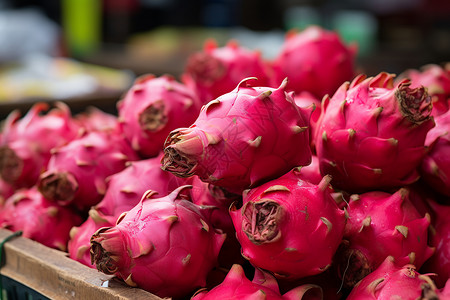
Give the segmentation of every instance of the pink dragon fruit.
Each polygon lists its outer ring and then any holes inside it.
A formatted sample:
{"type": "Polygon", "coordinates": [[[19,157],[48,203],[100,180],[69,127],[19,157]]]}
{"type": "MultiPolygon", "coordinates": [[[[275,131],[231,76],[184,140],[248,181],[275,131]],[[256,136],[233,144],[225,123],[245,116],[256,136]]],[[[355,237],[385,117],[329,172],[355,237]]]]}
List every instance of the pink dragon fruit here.
{"type": "Polygon", "coordinates": [[[24,188],[17,191],[10,197],[6,201],[4,207],[1,209],[0,216],[1,227],[14,231],[23,231],[22,236],[36,241],[48,247],[66,251],[69,238],[69,232],[72,227],[82,224],[82,217],[66,207],[61,207],[55,203],[44,198],[39,192],[35,186],[28,189],[24,188]]]}
{"type": "Polygon", "coordinates": [[[430,259],[426,261],[422,269],[427,272],[431,272],[437,274],[437,275],[434,279],[438,287],[443,287],[446,281],[450,280],[450,221],[449,217],[450,213],[450,206],[446,205],[442,205],[428,199],[429,203],[433,210],[435,218],[432,219],[432,229],[430,235],[430,244],[436,248],[435,252],[430,259]]]}
{"type": "Polygon", "coordinates": [[[325,95],[334,93],[339,86],[346,81],[351,80],[355,74],[355,61],[356,47],[345,45],[341,40],[339,35],[335,32],[326,30],[317,26],[311,26],[300,32],[290,31],[287,35],[281,50],[277,56],[272,62],[275,82],[280,82],[285,76],[289,78],[288,90],[293,91],[297,94],[304,91],[310,92],[316,97],[320,99],[325,95]]]}
{"type": "Polygon", "coordinates": [[[131,144],[134,150],[138,152],[142,157],[147,158],[157,156],[162,149],[165,139],[170,132],[176,128],[189,125],[196,119],[200,107],[193,91],[183,84],[175,80],[175,78],[169,75],[165,75],[158,77],[151,75],[145,75],[138,78],[122,99],[118,102],[117,106],[121,128],[126,138],[131,144]]]}
{"type": "Polygon", "coordinates": [[[322,299],[322,289],[318,286],[310,284],[307,284],[297,287],[282,295],[281,296],[276,278],[269,273],[256,268],[253,280],[251,282],[246,276],[244,270],[240,264],[234,264],[221,284],[209,291],[203,290],[198,291],[191,299],[194,300],[204,300],[227,299],[231,300],[252,299],[289,300],[300,299],[304,300],[309,299],[322,299]]]}
{"type": "Polygon", "coordinates": [[[97,211],[93,208],[89,210],[89,216],[81,225],[72,227],[69,234],[68,246],[67,250],[70,258],[79,262],[87,266],[95,269],[96,267],[91,263],[90,254],[90,240],[91,236],[101,228],[106,227],[110,227],[114,226],[117,219],[111,216],[103,216],[99,215],[97,211]]]}
{"type": "Polygon", "coordinates": [[[394,87],[393,82],[394,75],[382,72],[373,78],[360,75],[350,83],[346,82],[335,93],[332,98],[325,97],[322,106],[323,112],[320,118],[315,138],[315,144],[322,174],[330,174],[333,179],[332,184],[334,188],[341,189],[353,193],[359,193],[374,190],[390,190],[415,182],[419,177],[417,168],[425,154],[425,138],[429,130],[434,126],[434,122],[430,115],[432,107],[431,100],[424,87],[411,89],[407,80],[402,81],[394,87]]]}
{"type": "Polygon", "coordinates": [[[430,219],[428,214],[422,218],[420,214],[409,200],[409,192],[405,187],[393,194],[377,191],[364,193],[359,195],[353,194],[347,207],[348,219],[343,239],[349,242],[342,245],[336,256],[336,261],[338,273],[346,287],[352,287],[360,280],[379,266],[387,256],[393,256],[396,260],[409,255],[410,263],[419,268],[432,255],[434,250],[427,244],[430,219]]]}
{"type": "Polygon", "coordinates": [[[428,150],[420,166],[420,173],[424,181],[435,190],[446,196],[450,196],[450,136],[450,110],[445,113],[435,117],[436,126],[429,131],[426,137],[425,144],[428,148],[428,150]]]}
{"type": "Polygon", "coordinates": [[[115,115],[106,112],[100,109],[93,106],[89,106],[86,110],[81,112],[77,114],[74,118],[84,130],[89,131],[106,131],[111,132],[114,134],[120,134],[121,132],[119,125],[118,117],[115,115]]]}
{"type": "Polygon", "coordinates": [[[128,161],[138,160],[137,155],[123,138],[119,136],[105,132],[97,131],[85,132],[85,134],[58,149],[54,149],[46,170],[40,177],[38,183],[39,190],[48,200],[56,201],[62,205],[72,205],[81,210],[85,210],[101,201],[106,191],[106,178],[124,169],[128,161]]]}
{"type": "Polygon", "coordinates": [[[346,300],[366,300],[375,299],[379,300],[390,299],[436,299],[434,298],[423,298],[422,295],[427,291],[436,289],[433,282],[429,276],[425,274],[421,274],[417,272],[415,266],[407,263],[404,259],[395,260],[392,256],[388,256],[378,268],[359,282],[351,292],[346,300]]]}
{"type": "Polygon", "coordinates": [[[421,86],[425,86],[429,95],[432,97],[433,107],[432,115],[437,116],[448,111],[450,106],[450,63],[448,63],[444,66],[433,64],[424,65],[420,70],[412,69],[407,70],[398,76],[400,80],[408,77],[411,81],[411,88],[416,88],[421,86]]]}
{"type": "Polygon", "coordinates": [[[235,207],[230,207],[230,212],[236,231],[237,237],[242,247],[242,255],[250,261],[254,266],[270,271],[283,278],[295,279],[321,273],[330,267],[334,255],[342,239],[346,218],[343,210],[340,210],[331,195],[329,188],[330,176],[324,176],[321,182],[317,185],[301,180],[299,169],[294,169],[284,175],[246,192],[243,198],[243,206],[239,209],[235,207]]]}
{"type": "Polygon", "coordinates": [[[156,157],[127,163],[127,167],[121,171],[112,175],[107,178],[107,187],[106,192],[103,198],[95,207],[97,213],[104,217],[108,216],[112,216],[116,219],[124,212],[129,210],[138,204],[143,194],[149,189],[157,193],[161,197],[167,195],[179,186],[186,184],[184,179],[177,177],[169,172],[161,170],[160,165],[160,161],[162,154],[156,157]]]}
{"type": "Polygon", "coordinates": [[[276,89],[265,87],[256,87],[246,86],[252,78],[247,78],[240,83],[235,90],[212,101],[203,107],[195,123],[188,128],[180,128],[171,132],[166,141],[164,151],[165,155],[162,161],[162,168],[180,177],[199,176],[201,180],[226,189],[237,194],[241,193],[245,189],[256,186],[264,182],[282,175],[294,167],[308,165],[311,161],[311,151],[309,145],[309,115],[295,105],[291,96],[285,92],[286,80],[276,89]]]}
{"type": "MultiPolygon", "coordinates": [[[[267,65],[258,51],[253,51],[241,46],[234,40],[229,41],[225,47],[218,47],[214,40],[209,40],[205,43],[204,50],[193,54],[189,57],[183,73],[181,76],[183,82],[198,94],[199,98],[201,104],[205,104],[218,97],[233,90],[240,81],[247,77],[256,77],[259,79],[261,86],[269,86],[269,70],[267,65]]],[[[283,77],[279,82],[284,79],[283,77]]]]}
{"type": "Polygon", "coordinates": [[[106,274],[113,274],[122,279],[130,286],[136,286],[162,297],[181,297],[185,296],[196,288],[205,286],[207,274],[216,265],[218,254],[225,238],[225,234],[215,231],[206,217],[202,208],[183,198],[182,193],[190,186],[183,186],[178,188],[166,197],[150,199],[154,193],[150,190],[144,194],[140,203],[117,220],[117,224],[112,228],[105,227],[97,231],[91,238],[91,258],[97,269],[106,274]]]}
{"type": "Polygon", "coordinates": [[[73,139],[77,136],[79,127],[73,120],[68,106],[61,102],[57,102],[54,109],[50,110],[47,114],[43,115],[41,113],[49,108],[47,103],[35,103],[23,118],[20,118],[20,113],[14,110],[7,118],[4,125],[0,143],[0,175],[2,179],[17,188],[22,187],[30,187],[36,184],[40,174],[47,164],[50,158],[52,148],[61,146],[73,139]]]}

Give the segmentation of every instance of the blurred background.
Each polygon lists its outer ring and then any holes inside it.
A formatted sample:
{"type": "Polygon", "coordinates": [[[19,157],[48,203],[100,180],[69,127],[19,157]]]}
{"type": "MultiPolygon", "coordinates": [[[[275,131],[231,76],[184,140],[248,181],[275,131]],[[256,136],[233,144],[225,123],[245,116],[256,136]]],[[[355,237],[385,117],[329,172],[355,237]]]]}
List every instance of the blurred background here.
{"type": "Polygon", "coordinates": [[[268,0],[15,0],[0,0],[0,115],[2,119],[15,107],[27,108],[32,103],[38,100],[58,99],[70,101],[75,111],[91,104],[112,110],[115,102],[130,85],[136,76],[148,73],[159,75],[166,73],[178,76],[183,70],[187,57],[194,52],[200,50],[207,38],[214,38],[220,47],[231,39],[237,39],[242,46],[260,50],[265,58],[272,59],[278,52],[288,30],[301,30],[313,24],[337,31],[345,42],[359,44],[357,62],[361,72],[371,75],[384,71],[398,74],[409,68],[417,68],[430,63],[442,64],[450,61],[450,1],[445,0],[268,0]]]}

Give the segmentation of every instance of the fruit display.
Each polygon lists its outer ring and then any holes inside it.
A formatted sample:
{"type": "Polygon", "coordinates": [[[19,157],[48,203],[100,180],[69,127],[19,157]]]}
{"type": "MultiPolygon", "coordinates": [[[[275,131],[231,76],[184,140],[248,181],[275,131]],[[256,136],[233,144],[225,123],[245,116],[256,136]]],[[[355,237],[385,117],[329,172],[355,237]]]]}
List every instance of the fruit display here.
{"type": "Polygon", "coordinates": [[[73,115],[68,105],[57,101],[51,109],[49,104],[37,103],[22,116],[15,110],[3,121],[0,134],[0,227],[22,232],[25,237],[67,253],[69,258],[111,276],[132,288],[145,290],[161,298],[190,299],[450,299],[450,231],[448,217],[450,210],[449,118],[450,90],[450,65],[431,64],[395,75],[381,69],[377,74],[364,74],[357,66],[356,47],[344,44],[337,33],[316,26],[288,34],[278,56],[270,60],[232,40],[222,47],[208,39],[203,50],[191,54],[181,76],[147,74],[139,77],[117,103],[117,114],[110,114],[93,107],[73,115]]]}

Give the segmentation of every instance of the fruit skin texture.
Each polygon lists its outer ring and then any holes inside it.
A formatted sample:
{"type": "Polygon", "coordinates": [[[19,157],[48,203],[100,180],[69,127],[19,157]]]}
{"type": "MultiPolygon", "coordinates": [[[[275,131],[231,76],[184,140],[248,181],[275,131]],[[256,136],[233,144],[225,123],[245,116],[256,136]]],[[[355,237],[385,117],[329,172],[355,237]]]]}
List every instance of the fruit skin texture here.
{"type": "Polygon", "coordinates": [[[324,97],[322,105],[322,113],[315,139],[315,144],[322,174],[329,174],[333,177],[332,184],[335,189],[340,189],[353,193],[359,193],[375,190],[393,190],[414,182],[419,178],[417,168],[425,154],[426,148],[424,144],[427,133],[435,125],[430,113],[432,108],[431,99],[423,87],[411,89],[407,80],[400,82],[394,88],[393,83],[394,75],[383,72],[372,78],[361,74],[350,83],[346,82],[335,93],[332,98],[324,97]]]}
{"type": "Polygon", "coordinates": [[[69,234],[70,238],[68,242],[68,246],[67,250],[70,258],[79,262],[91,268],[97,268],[91,263],[90,254],[90,239],[93,234],[98,230],[103,227],[111,227],[115,225],[116,218],[109,216],[103,216],[99,215],[95,209],[90,209],[88,218],[82,223],[78,226],[72,227],[69,234]]]}
{"type": "Polygon", "coordinates": [[[414,88],[421,86],[425,86],[429,95],[432,97],[433,107],[432,115],[437,116],[448,111],[450,107],[450,63],[443,66],[436,64],[430,64],[422,66],[420,69],[409,69],[399,75],[399,80],[406,78],[408,78],[412,81],[411,87],[414,88]]]}
{"type": "Polygon", "coordinates": [[[423,180],[433,189],[446,196],[450,196],[450,136],[450,110],[445,113],[435,117],[436,127],[432,128],[428,133],[424,144],[428,147],[428,150],[420,165],[420,172],[423,180]]]}
{"type": "Polygon", "coordinates": [[[73,139],[78,135],[79,126],[73,119],[69,107],[61,102],[57,102],[54,109],[49,110],[49,104],[39,102],[32,106],[25,116],[21,118],[19,111],[14,111],[9,114],[3,126],[3,133],[0,137],[0,175],[4,181],[16,188],[24,187],[28,188],[36,184],[40,174],[46,167],[51,155],[52,148],[61,146],[73,139]],[[44,110],[48,112],[43,115],[44,110]]]}
{"type": "Polygon", "coordinates": [[[395,259],[409,257],[410,261],[407,263],[414,264],[418,269],[435,251],[427,244],[430,221],[430,217],[427,213],[424,218],[421,215],[409,200],[409,189],[403,188],[393,194],[377,191],[364,193],[359,195],[355,194],[351,196],[347,209],[348,218],[344,234],[344,240],[348,241],[348,245],[342,245],[336,256],[336,263],[339,275],[342,279],[344,286],[351,288],[360,280],[369,273],[373,271],[384,261],[387,256],[391,256],[395,259]]]}
{"type": "Polygon", "coordinates": [[[207,273],[217,264],[217,257],[226,235],[213,229],[202,208],[183,198],[181,193],[190,186],[181,186],[166,197],[150,199],[154,193],[150,190],[144,194],[140,203],[117,220],[117,224],[112,228],[105,227],[97,231],[91,238],[91,259],[99,271],[108,274],[113,274],[122,279],[130,286],[136,286],[162,297],[183,297],[197,288],[205,286],[207,273]]]}
{"type": "Polygon", "coordinates": [[[131,148],[129,144],[120,136],[104,132],[95,131],[91,132],[87,132],[82,136],[59,148],[52,151],[52,155],[48,164],[47,169],[40,177],[38,183],[39,190],[48,200],[55,201],[62,205],[72,205],[78,209],[85,210],[98,203],[102,198],[106,191],[106,178],[111,175],[124,169],[128,161],[138,160],[138,156],[131,148]]]}
{"type": "MultiPolygon", "coordinates": [[[[183,82],[198,94],[201,106],[220,96],[233,90],[242,79],[250,76],[257,77],[261,86],[269,86],[270,82],[269,77],[269,68],[258,51],[253,51],[244,47],[240,46],[238,42],[231,40],[223,47],[218,47],[217,43],[213,40],[208,40],[205,44],[203,50],[189,56],[183,73],[181,76],[183,82]]],[[[283,77],[279,82],[285,78],[283,77]]]]}
{"type": "Polygon", "coordinates": [[[359,282],[351,292],[346,300],[395,299],[423,299],[422,297],[424,290],[435,290],[435,286],[431,279],[427,275],[423,275],[417,272],[415,266],[407,263],[407,259],[402,259],[396,260],[389,255],[378,268],[359,282]]]}
{"type": "Polygon", "coordinates": [[[28,189],[24,188],[17,191],[10,197],[6,201],[0,212],[0,219],[1,227],[14,231],[23,231],[22,236],[36,241],[48,247],[66,251],[69,238],[69,232],[72,227],[82,224],[82,217],[69,208],[59,206],[55,203],[44,198],[35,186],[28,189]]]}
{"type": "Polygon", "coordinates": [[[320,99],[327,94],[333,94],[340,85],[344,82],[352,79],[355,74],[355,60],[356,48],[344,44],[336,32],[326,30],[318,26],[311,26],[300,32],[296,32],[292,31],[287,34],[283,45],[277,57],[273,60],[272,65],[275,82],[279,82],[286,77],[290,78],[287,89],[293,91],[297,94],[306,91],[320,99]]]}
{"type": "Polygon", "coordinates": [[[249,191],[243,196],[243,205],[239,210],[235,207],[230,208],[230,213],[236,230],[236,234],[242,248],[242,255],[246,258],[255,266],[272,272],[281,278],[296,279],[321,273],[330,267],[334,255],[342,239],[346,219],[344,211],[339,209],[331,195],[329,187],[330,176],[325,176],[319,184],[315,185],[301,179],[299,169],[294,169],[284,175],[249,191]]]}
{"type": "Polygon", "coordinates": [[[96,212],[102,216],[112,216],[116,219],[124,212],[129,210],[136,206],[140,201],[143,194],[149,189],[157,193],[161,197],[167,195],[179,186],[184,185],[186,180],[175,176],[169,172],[161,171],[160,164],[162,153],[156,157],[142,160],[128,162],[126,168],[112,175],[107,178],[107,189],[105,194],[101,201],[95,206],[96,212]]]}
{"type": "Polygon", "coordinates": [[[195,119],[200,108],[197,103],[196,96],[187,86],[175,80],[175,78],[169,75],[165,75],[158,77],[151,74],[139,77],[121,100],[118,102],[117,107],[121,128],[125,137],[136,151],[144,158],[156,157],[162,149],[165,139],[170,132],[178,127],[189,126],[195,119]]]}
{"type": "Polygon", "coordinates": [[[438,274],[433,279],[438,287],[443,287],[450,278],[450,221],[449,217],[450,213],[450,206],[440,204],[429,199],[428,202],[432,208],[434,214],[434,218],[432,218],[432,229],[430,235],[430,244],[436,248],[435,253],[425,263],[421,270],[438,274]]]}
{"type": "Polygon", "coordinates": [[[233,91],[223,95],[204,106],[194,124],[187,128],[180,128],[172,131],[166,140],[162,162],[162,168],[181,177],[196,175],[203,181],[222,187],[239,195],[244,189],[256,186],[264,182],[282,175],[294,167],[308,165],[311,161],[311,151],[309,145],[309,112],[301,109],[296,106],[291,96],[285,92],[286,80],[277,89],[265,87],[253,87],[252,78],[246,78],[233,91]]]}
{"type": "Polygon", "coordinates": [[[322,299],[322,290],[318,285],[307,284],[297,287],[282,295],[281,296],[276,278],[269,273],[259,269],[255,268],[255,275],[252,281],[247,278],[241,265],[234,263],[223,282],[209,291],[201,290],[196,293],[191,299],[194,300],[225,299],[229,300],[252,299],[268,299],[266,300],[277,299],[293,300],[296,299],[322,299]]]}

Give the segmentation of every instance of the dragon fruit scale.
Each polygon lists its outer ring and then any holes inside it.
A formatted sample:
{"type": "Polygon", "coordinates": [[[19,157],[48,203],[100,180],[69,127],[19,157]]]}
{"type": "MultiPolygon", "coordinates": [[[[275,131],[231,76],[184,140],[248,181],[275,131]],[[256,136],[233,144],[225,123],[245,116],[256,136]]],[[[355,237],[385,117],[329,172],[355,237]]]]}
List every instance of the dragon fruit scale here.
{"type": "Polygon", "coordinates": [[[277,56],[271,63],[273,70],[273,77],[276,83],[287,77],[289,78],[288,90],[293,91],[297,94],[306,91],[320,99],[327,94],[332,94],[344,82],[352,79],[355,74],[355,61],[356,47],[345,45],[341,40],[339,35],[335,32],[326,30],[318,26],[311,26],[300,32],[290,31],[287,35],[281,50],[277,56]]]}
{"type": "Polygon", "coordinates": [[[204,290],[200,290],[190,299],[195,300],[213,300],[217,299],[238,300],[244,299],[297,300],[307,300],[305,299],[317,300],[322,299],[322,290],[319,286],[311,284],[304,284],[293,289],[282,295],[280,293],[277,281],[270,273],[256,268],[254,277],[252,281],[247,278],[241,265],[234,263],[223,282],[209,291],[204,290]]]}
{"type": "Polygon", "coordinates": [[[128,161],[138,160],[138,156],[125,139],[120,136],[101,131],[86,132],[78,138],[71,141],[62,147],[53,149],[52,154],[45,172],[41,174],[37,184],[40,192],[48,199],[52,201],[56,201],[62,205],[72,205],[81,210],[85,210],[101,201],[106,191],[107,187],[106,178],[124,169],[127,165],[128,161]]]}
{"type": "Polygon", "coordinates": [[[0,138],[0,175],[4,181],[16,188],[24,187],[28,188],[36,184],[40,174],[46,167],[51,155],[52,148],[61,146],[78,136],[79,126],[73,119],[69,107],[65,104],[61,102],[56,102],[54,109],[48,110],[50,105],[40,102],[33,105],[29,110],[26,115],[21,118],[19,111],[14,111],[6,118],[3,128],[3,132],[0,138]],[[44,110],[48,112],[43,115],[44,110]]]}
{"type": "Polygon", "coordinates": [[[231,207],[230,212],[242,250],[242,254],[253,266],[274,272],[279,278],[296,279],[321,273],[331,266],[332,259],[342,239],[346,221],[345,212],[339,209],[331,194],[329,187],[330,177],[325,175],[321,182],[317,185],[301,179],[299,170],[296,168],[282,176],[259,186],[244,193],[242,208],[231,207]]]}
{"type": "Polygon", "coordinates": [[[210,39],[206,41],[203,50],[193,54],[189,57],[183,73],[180,78],[185,84],[197,93],[201,105],[205,104],[218,97],[233,90],[236,86],[243,78],[252,77],[257,77],[262,86],[269,86],[270,83],[269,76],[270,69],[265,62],[258,51],[253,51],[239,45],[237,41],[231,40],[223,47],[219,47],[215,41],[210,39]]]}
{"type": "Polygon", "coordinates": [[[28,188],[23,188],[18,190],[6,200],[4,205],[0,211],[0,227],[15,231],[23,231],[22,236],[36,241],[48,247],[63,251],[67,251],[67,246],[69,239],[69,233],[72,227],[82,224],[82,217],[72,210],[66,207],[62,207],[55,203],[44,198],[39,192],[35,186],[28,188]]]}
{"type": "Polygon", "coordinates": [[[160,297],[183,297],[206,284],[206,277],[216,264],[218,254],[226,236],[222,233],[213,229],[202,208],[183,198],[183,192],[191,186],[181,186],[167,196],[160,198],[151,198],[155,194],[150,190],[144,194],[140,203],[118,219],[116,226],[100,228],[91,238],[91,259],[99,271],[108,274],[113,274],[122,279],[130,286],[136,286],[155,294],[160,297]]]}
{"type": "Polygon", "coordinates": [[[404,259],[399,259],[395,260],[392,256],[388,256],[378,268],[364,278],[356,285],[348,296],[346,300],[361,300],[408,299],[440,299],[433,297],[429,298],[425,296],[432,291],[437,291],[433,281],[431,278],[432,274],[421,274],[417,271],[415,266],[407,263],[404,259]]]}
{"type": "Polygon", "coordinates": [[[253,78],[246,78],[231,92],[223,95],[204,106],[195,122],[188,128],[180,128],[172,131],[166,140],[162,162],[162,168],[181,177],[189,177],[196,174],[203,181],[222,187],[233,193],[240,194],[243,190],[282,175],[294,167],[308,165],[311,161],[311,152],[309,144],[309,111],[298,108],[289,94],[285,92],[286,80],[277,89],[265,87],[254,87],[250,85],[253,78]]]}
{"type": "Polygon", "coordinates": [[[411,260],[407,263],[413,264],[419,269],[435,250],[428,245],[428,234],[430,222],[430,214],[422,216],[409,199],[409,189],[402,188],[393,194],[379,191],[351,195],[347,208],[348,218],[343,238],[347,243],[342,243],[335,257],[335,263],[338,275],[342,280],[344,286],[350,288],[365,276],[376,269],[388,255],[398,259],[407,257],[411,260]]]}
{"type": "Polygon", "coordinates": [[[162,149],[166,136],[173,130],[179,127],[190,125],[195,119],[200,108],[194,92],[183,84],[175,80],[174,76],[164,75],[159,77],[149,74],[138,78],[122,99],[118,102],[117,107],[120,125],[125,137],[136,151],[144,158],[149,158],[158,155],[162,149]]]}
{"type": "Polygon", "coordinates": [[[414,182],[419,179],[418,167],[426,152],[425,139],[429,130],[434,127],[434,121],[430,114],[432,107],[431,99],[428,95],[424,87],[411,89],[409,80],[403,80],[394,87],[393,82],[394,75],[383,72],[376,76],[367,78],[362,74],[350,82],[344,83],[332,97],[324,97],[322,105],[322,112],[315,137],[315,146],[319,159],[321,174],[331,174],[333,187],[352,193],[360,193],[372,190],[383,190],[390,191],[414,182]]]}

